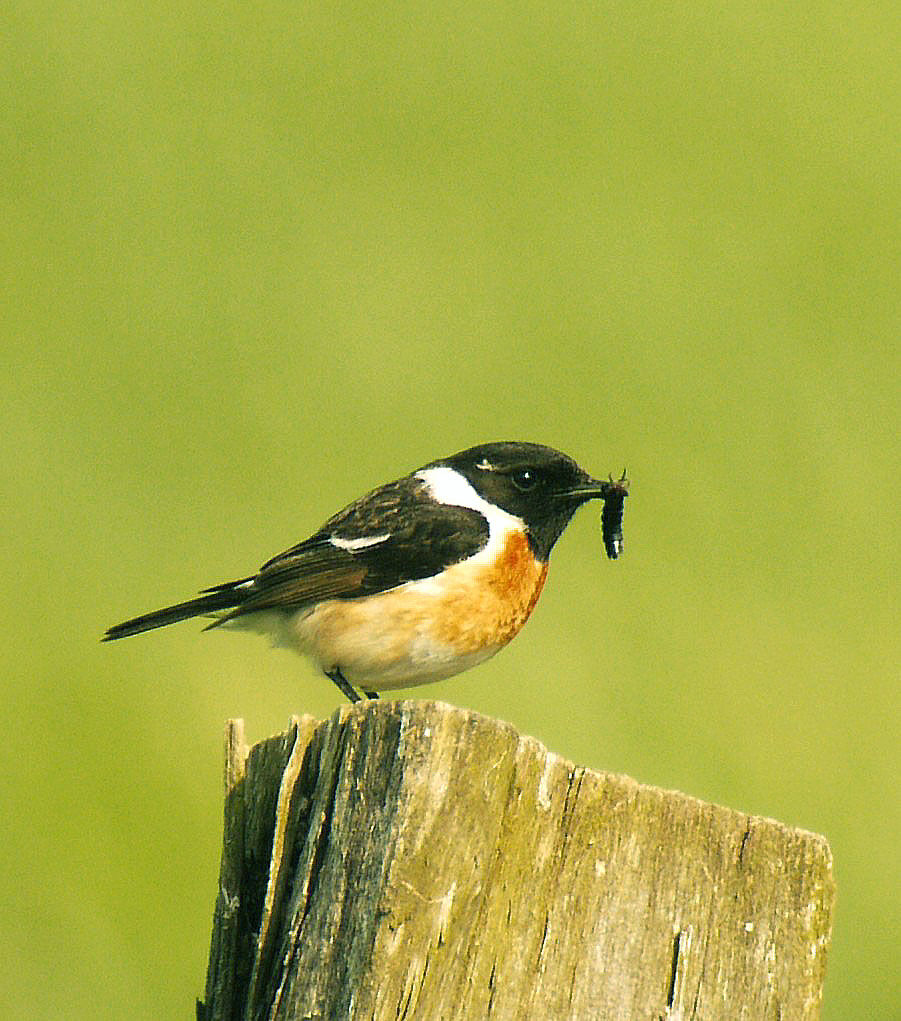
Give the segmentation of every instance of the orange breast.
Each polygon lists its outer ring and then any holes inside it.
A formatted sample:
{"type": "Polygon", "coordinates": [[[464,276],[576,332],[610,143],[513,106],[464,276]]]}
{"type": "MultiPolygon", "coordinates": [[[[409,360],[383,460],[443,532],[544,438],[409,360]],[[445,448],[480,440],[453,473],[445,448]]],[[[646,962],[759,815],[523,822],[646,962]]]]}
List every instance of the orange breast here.
{"type": "Polygon", "coordinates": [[[493,565],[485,565],[476,570],[464,563],[447,571],[445,594],[431,632],[437,640],[445,642],[464,653],[489,646],[501,647],[516,635],[530,615],[540,595],[547,575],[548,565],[537,561],[523,533],[511,532],[503,550],[493,565]]]}
{"type": "Polygon", "coordinates": [[[515,636],[527,619],[539,598],[547,573],[547,565],[536,560],[523,533],[511,531],[499,556],[491,563],[463,561],[436,575],[366,598],[326,600],[297,614],[290,623],[285,643],[311,655],[326,671],[338,666],[350,683],[385,690],[449,677],[490,657],[515,636]]]}

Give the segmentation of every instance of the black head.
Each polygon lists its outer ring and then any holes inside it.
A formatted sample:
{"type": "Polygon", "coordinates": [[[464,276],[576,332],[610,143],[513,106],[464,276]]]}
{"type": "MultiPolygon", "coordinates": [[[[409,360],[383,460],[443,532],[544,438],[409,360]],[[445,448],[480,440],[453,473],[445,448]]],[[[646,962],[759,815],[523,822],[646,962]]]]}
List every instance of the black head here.
{"type": "Polygon", "coordinates": [[[478,445],[436,462],[427,467],[448,466],[461,473],[485,500],[522,519],[527,525],[531,544],[537,557],[544,560],[579,506],[587,500],[604,497],[604,485],[591,477],[570,457],[552,448],[538,444],[517,442],[500,442],[478,445]]]}

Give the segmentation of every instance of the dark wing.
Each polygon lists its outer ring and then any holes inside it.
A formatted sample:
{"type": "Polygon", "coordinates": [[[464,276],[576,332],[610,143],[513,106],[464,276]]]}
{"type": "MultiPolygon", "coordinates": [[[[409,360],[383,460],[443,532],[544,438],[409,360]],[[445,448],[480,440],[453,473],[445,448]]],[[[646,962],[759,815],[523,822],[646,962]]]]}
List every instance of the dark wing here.
{"type": "Polygon", "coordinates": [[[421,482],[409,476],[374,491],[333,516],[314,536],[269,560],[245,590],[241,604],[209,626],[214,627],[245,614],[267,609],[295,610],[327,598],[354,598],[378,593],[408,582],[436,575],[445,568],[475,554],[487,543],[489,532],[487,520],[478,511],[437,503],[429,498],[421,482]]]}

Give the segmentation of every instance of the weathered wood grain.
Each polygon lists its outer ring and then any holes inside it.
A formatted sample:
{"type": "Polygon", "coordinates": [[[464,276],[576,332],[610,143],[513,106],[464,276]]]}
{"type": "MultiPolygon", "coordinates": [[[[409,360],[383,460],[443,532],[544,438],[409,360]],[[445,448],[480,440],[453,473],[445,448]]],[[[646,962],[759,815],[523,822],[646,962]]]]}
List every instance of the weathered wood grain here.
{"type": "Polygon", "coordinates": [[[831,852],[824,838],[617,776],[574,766],[502,723],[437,702],[366,702],[340,710],[326,722],[295,718],[290,730],[246,751],[239,720],[227,732],[225,836],[204,1007],[198,1004],[198,1017],[209,1021],[347,1019],[450,1021],[454,1019],[641,1019],[798,1019],[818,1018],[834,898],[831,852]]]}

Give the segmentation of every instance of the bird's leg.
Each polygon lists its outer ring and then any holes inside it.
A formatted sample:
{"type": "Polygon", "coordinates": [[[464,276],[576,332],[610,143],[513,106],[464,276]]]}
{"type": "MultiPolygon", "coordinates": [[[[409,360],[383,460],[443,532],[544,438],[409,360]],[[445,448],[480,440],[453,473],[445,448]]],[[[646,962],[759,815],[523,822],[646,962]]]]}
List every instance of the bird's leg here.
{"type": "Polygon", "coordinates": [[[349,683],[343,675],[337,666],[332,672],[325,671],[326,676],[330,678],[344,695],[353,703],[359,702],[361,698],[360,696],[349,683]]]}

